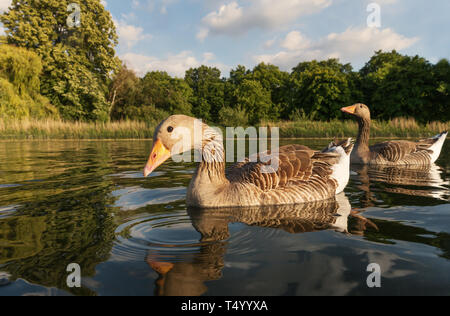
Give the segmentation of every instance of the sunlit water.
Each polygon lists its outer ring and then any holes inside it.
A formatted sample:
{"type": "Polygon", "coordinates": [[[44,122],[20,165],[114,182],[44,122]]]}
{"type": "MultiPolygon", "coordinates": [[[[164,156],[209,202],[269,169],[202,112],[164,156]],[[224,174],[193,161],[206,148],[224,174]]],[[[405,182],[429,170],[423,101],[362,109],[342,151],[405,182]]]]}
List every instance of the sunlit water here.
{"type": "MultiPolygon", "coordinates": [[[[185,199],[186,189],[196,165],[167,162],[145,180],[141,172],[151,148],[151,141],[55,141],[25,142],[0,142],[0,295],[311,295],[450,294],[450,176],[450,144],[448,140],[438,164],[430,170],[366,169],[353,169],[350,185],[336,200],[311,205],[256,209],[233,209],[206,211],[186,208],[185,199]],[[68,289],[66,266],[77,262],[82,268],[82,288],[68,289]],[[369,274],[366,267],[371,263],[378,263],[382,269],[381,288],[369,288],[366,281],[369,274]]],[[[289,140],[282,143],[301,143],[316,149],[322,149],[328,141],[316,140],[289,140]]]]}

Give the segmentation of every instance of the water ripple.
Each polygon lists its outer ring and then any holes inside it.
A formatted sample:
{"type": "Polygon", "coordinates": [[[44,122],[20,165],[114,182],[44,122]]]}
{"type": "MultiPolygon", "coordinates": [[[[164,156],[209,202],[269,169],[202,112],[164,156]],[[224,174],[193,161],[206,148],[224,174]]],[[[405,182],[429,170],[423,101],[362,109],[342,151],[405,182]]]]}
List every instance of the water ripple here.
{"type": "Polygon", "coordinates": [[[131,187],[123,189],[117,190],[112,192],[112,196],[119,198],[113,205],[127,211],[139,209],[149,205],[166,204],[185,199],[186,193],[186,187],[165,188],[151,189],[147,189],[140,187],[131,187]]]}
{"type": "Polygon", "coordinates": [[[127,260],[141,261],[150,253],[155,257],[166,260],[173,261],[177,258],[185,257],[197,253],[202,244],[200,241],[200,236],[193,226],[186,212],[180,211],[167,214],[159,214],[143,217],[129,221],[119,226],[116,231],[117,238],[113,253],[114,259],[120,261],[127,260]]]}

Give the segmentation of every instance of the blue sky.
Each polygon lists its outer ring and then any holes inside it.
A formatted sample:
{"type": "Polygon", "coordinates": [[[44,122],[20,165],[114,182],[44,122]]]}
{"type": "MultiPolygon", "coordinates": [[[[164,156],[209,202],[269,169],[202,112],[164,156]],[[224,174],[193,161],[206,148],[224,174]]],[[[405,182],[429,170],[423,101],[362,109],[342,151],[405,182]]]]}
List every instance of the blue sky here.
{"type": "MultiPolygon", "coordinates": [[[[229,70],[240,64],[251,67],[262,61],[274,64],[285,70],[289,70],[301,61],[338,57],[344,62],[351,62],[357,70],[368,60],[375,50],[381,49],[386,50],[396,49],[405,54],[423,56],[435,63],[442,58],[450,58],[450,37],[446,30],[450,30],[450,1],[446,0],[357,0],[156,0],[105,0],[106,7],[112,14],[117,26],[120,42],[117,53],[131,68],[142,74],[150,70],[164,70],[175,76],[183,77],[186,69],[204,64],[217,67],[228,77],[229,70]],[[370,3],[376,3],[380,9],[381,26],[368,28],[367,19],[372,12],[366,11],[370,3]]],[[[10,0],[0,0],[0,11],[6,7],[10,0]]]]}

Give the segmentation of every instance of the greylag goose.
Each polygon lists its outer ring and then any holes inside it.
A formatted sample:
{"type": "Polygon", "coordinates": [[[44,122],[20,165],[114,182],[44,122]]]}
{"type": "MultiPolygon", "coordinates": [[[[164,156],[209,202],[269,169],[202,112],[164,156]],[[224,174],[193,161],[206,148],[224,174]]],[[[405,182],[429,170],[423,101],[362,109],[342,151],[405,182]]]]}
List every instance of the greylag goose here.
{"type": "Polygon", "coordinates": [[[323,200],[331,198],[342,192],[348,183],[350,171],[350,154],[353,147],[351,138],[338,144],[332,144],[322,152],[312,150],[305,146],[295,145],[280,147],[278,151],[259,153],[257,159],[248,159],[227,169],[225,163],[225,155],[222,136],[220,132],[197,119],[182,115],[174,115],[163,121],[155,130],[153,148],[144,171],[145,178],[165,161],[171,157],[180,155],[193,149],[200,153],[201,161],[194,174],[187,191],[187,205],[205,208],[237,207],[250,206],[296,204],[323,200]]]}
{"type": "Polygon", "coordinates": [[[355,147],[351,155],[351,164],[388,165],[399,166],[406,165],[429,165],[433,163],[438,159],[448,132],[444,132],[431,138],[416,142],[408,141],[388,141],[369,146],[371,117],[369,107],[363,104],[354,104],[356,105],[342,108],[341,111],[353,115],[357,119],[359,127],[359,131],[355,147]]]}

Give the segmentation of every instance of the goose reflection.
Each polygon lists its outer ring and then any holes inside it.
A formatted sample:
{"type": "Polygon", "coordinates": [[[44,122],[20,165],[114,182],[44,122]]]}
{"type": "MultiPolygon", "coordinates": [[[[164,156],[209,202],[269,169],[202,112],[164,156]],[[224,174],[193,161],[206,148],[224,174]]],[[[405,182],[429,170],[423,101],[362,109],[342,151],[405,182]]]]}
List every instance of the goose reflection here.
{"type": "Polygon", "coordinates": [[[361,230],[365,230],[368,225],[376,227],[373,223],[352,211],[350,203],[345,194],[340,194],[335,199],[305,204],[246,208],[204,209],[188,209],[189,216],[195,229],[201,234],[200,248],[194,256],[189,258],[176,258],[171,262],[158,261],[158,253],[148,253],[147,262],[153,270],[160,274],[156,284],[156,295],[173,296],[198,296],[204,294],[208,289],[204,282],[221,279],[225,264],[224,259],[228,246],[227,240],[230,236],[229,223],[242,223],[247,225],[282,230],[289,233],[296,234],[326,230],[333,230],[343,233],[349,233],[349,217],[353,217],[351,233],[362,234],[361,230]]]}
{"type": "MultiPolygon", "coordinates": [[[[450,193],[448,187],[450,182],[445,180],[442,169],[433,163],[431,166],[410,166],[402,167],[377,165],[379,166],[352,166],[351,170],[357,174],[356,179],[360,181],[358,188],[365,192],[364,196],[362,200],[363,207],[367,207],[374,206],[376,199],[370,187],[377,183],[384,184],[381,189],[384,192],[423,197],[432,198],[440,200],[448,201],[450,193]]],[[[380,190],[378,185],[377,190],[380,190]]]]}

